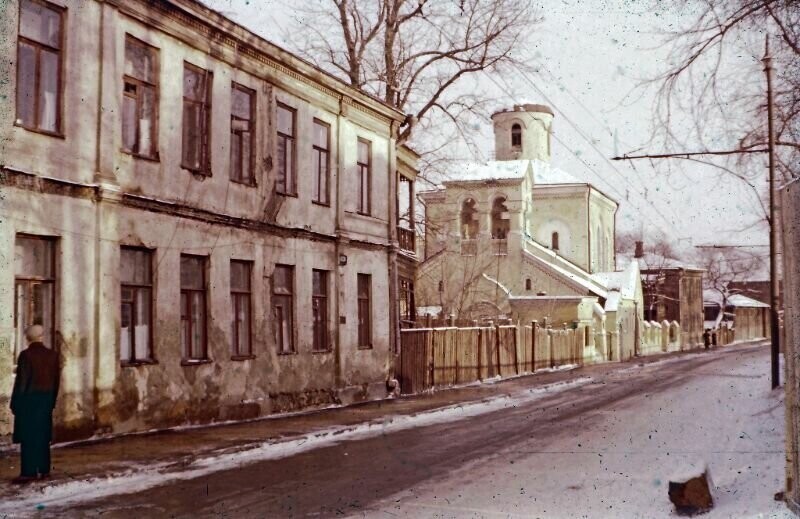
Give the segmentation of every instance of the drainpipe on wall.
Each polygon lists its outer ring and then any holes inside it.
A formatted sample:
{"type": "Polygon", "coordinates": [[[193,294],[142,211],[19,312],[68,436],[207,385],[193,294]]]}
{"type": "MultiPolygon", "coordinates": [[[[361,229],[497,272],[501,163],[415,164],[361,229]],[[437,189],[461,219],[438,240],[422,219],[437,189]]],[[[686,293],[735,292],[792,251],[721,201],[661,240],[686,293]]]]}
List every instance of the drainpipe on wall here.
{"type": "Polygon", "coordinates": [[[334,313],[335,330],[334,334],[335,342],[335,360],[334,364],[335,376],[335,387],[342,387],[343,383],[342,374],[342,358],[341,329],[342,323],[340,323],[342,290],[345,283],[341,280],[344,275],[343,268],[339,260],[341,252],[341,228],[343,205],[341,195],[342,191],[341,184],[344,174],[344,135],[343,125],[345,108],[344,103],[344,97],[339,95],[339,108],[336,125],[337,137],[336,181],[335,186],[336,191],[335,232],[336,238],[334,244],[334,262],[336,275],[334,277],[334,292],[336,296],[334,302],[335,306],[334,313]]]}
{"type": "Polygon", "coordinates": [[[397,127],[396,121],[391,121],[389,138],[387,144],[387,158],[389,173],[389,187],[387,191],[389,244],[388,254],[389,296],[389,321],[390,325],[389,342],[389,353],[386,371],[388,379],[394,377],[395,356],[399,351],[399,314],[397,306],[398,281],[397,262],[397,250],[398,246],[397,233],[397,215],[398,173],[396,151],[397,141],[396,137],[397,127]]]}

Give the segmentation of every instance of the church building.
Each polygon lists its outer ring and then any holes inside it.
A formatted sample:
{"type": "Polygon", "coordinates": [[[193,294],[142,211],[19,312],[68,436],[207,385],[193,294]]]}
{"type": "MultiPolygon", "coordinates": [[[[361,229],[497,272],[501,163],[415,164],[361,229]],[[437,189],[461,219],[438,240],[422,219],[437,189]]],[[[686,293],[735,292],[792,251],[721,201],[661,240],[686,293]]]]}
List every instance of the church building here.
{"type": "Polygon", "coordinates": [[[438,188],[419,194],[425,206],[425,258],[417,273],[417,304],[428,312],[447,317],[484,322],[508,319],[527,323],[532,320],[557,326],[593,326],[597,357],[616,360],[636,354],[643,303],[638,265],[633,261],[625,271],[615,272],[614,243],[617,202],[589,183],[583,182],[551,165],[551,132],[554,116],[550,107],[527,103],[493,114],[496,161],[462,163],[438,188]]]}

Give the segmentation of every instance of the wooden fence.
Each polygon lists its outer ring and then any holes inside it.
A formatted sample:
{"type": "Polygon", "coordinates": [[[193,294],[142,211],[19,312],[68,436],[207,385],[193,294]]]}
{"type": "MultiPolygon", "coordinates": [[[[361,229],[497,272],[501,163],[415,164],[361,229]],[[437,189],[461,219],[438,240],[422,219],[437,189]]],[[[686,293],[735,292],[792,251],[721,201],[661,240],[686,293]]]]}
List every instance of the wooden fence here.
{"type": "Polygon", "coordinates": [[[568,364],[583,364],[584,347],[589,344],[592,333],[591,328],[561,329],[542,328],[534,324],[526,326],[508,325],[458,328],[454,327],[410,329],[401,330],[401,347],[398,374],[402,394],[417,393],[428,389],[462,384],[495,377],[505,377],[568,364]]]}

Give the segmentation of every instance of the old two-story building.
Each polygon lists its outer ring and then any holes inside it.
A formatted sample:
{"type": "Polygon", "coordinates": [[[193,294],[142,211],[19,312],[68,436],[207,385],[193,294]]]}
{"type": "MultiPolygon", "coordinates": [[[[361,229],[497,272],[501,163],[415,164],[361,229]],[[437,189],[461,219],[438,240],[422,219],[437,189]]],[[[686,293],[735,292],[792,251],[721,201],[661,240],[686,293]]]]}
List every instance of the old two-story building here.
{"type": "Polygon", "coordinates": [[[645,261],[646,268],[641,269],[643,283],[645,319],[658,322],[679,322],[681,326],[681,344],[686,348],[703,346],[704,318],[703,269],[673,261],[658,260],[652,261],[640,257],[640,262],[645,261]]]}
{"type": "Polygon", "coordinates": [[[625,271],[614,272],[614,247],[616,202],[589,183],[579,181],[567,173],[552,166],[550,144],[553,113],[547,106],[527,104],[493,114],[496,161],[460,163],[437,189],[419,193],[425,205],[425,258],[417,273],[417,301],[422,308],[437,310],[441,315],[480,321],[511,319],[527,323],[534,319],[558,325],[591,325],[598,332],[597,355],[604,358],[628,358],[636,353],[643,310],[641,284],[637,263],[633,261],[625,271]]]}
{"type": "Polygon", "coordinates": [[[393,366],[401,314],[412,319],[414,272],[413,189],[417,156],[395,140],[404,115],[295,57],[194,0],[51,0],[18,0],[2,7],[2,69],[0,124],[0,263],[0,436],[12,432],[7,403],[13,383],[15,358],[24,346],[24,328],[35,323],[46,327],[46,345],[62,353],[62,386],[55,417],[57,440],[251,417],[306,407],[384,397],[393,366]]]}

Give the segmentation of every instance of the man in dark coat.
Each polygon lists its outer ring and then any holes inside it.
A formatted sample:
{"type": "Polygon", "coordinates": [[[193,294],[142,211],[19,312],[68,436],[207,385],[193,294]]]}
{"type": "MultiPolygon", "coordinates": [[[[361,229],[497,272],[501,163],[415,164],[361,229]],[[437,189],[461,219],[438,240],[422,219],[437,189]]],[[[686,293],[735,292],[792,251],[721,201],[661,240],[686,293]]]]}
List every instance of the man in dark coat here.
{"type": "Polygon", "coordinates": [[[42,342],[44,328],[39,325],[33,325],[26,330],[26,337],[29,342],[28,348],[19,354],[14,385],[10,404],[14,419],[13,442],[21,444],[21,475],[13,481],[17,483],[24,483],[40,477],[48,477],[50,472],[50,445],[52,430],[52,414],[56,401],[60,380],[60,361],[58,353],[49,349],[42,342]]]}

